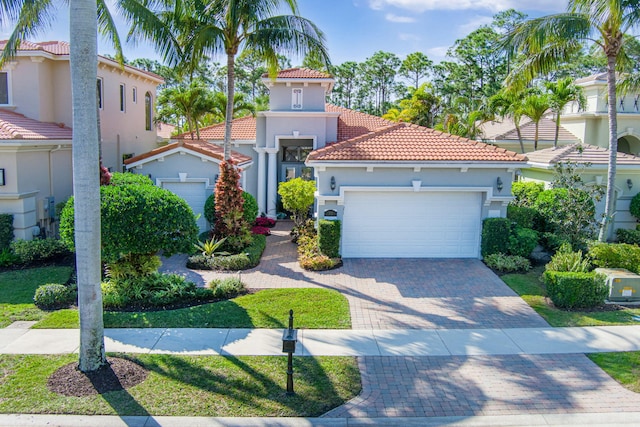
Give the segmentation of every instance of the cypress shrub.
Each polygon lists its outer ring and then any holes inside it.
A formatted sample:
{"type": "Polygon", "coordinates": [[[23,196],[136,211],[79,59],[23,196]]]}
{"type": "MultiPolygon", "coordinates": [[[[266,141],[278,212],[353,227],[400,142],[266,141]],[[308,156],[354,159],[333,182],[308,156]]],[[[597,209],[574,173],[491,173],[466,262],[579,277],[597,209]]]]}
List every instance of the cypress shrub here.
{"type": "Polygon", "coordinates": [[[318,231],[318,239],[320,251],[327,256],[331,258],[335,258],[339,257],[341,230],[341,222],[338,220],[323,220],[319,220],[318,231]]]}
{"type": "Polygon", "coordinates": [[[509,245],[509,240],[511,229],[511,221],[506,218],[488,218],[483,221],[481,251],[483,257],[487,255],[498,253],[508,253],[509,245]]]}

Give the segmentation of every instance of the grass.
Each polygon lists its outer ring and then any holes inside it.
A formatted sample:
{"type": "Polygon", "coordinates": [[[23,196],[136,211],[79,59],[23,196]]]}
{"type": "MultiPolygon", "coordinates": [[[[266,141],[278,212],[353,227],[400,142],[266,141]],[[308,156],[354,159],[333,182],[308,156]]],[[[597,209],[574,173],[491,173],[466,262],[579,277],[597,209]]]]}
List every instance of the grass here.
{"type": "Polygon", "coordinates": [[[0,328],[3,328],[15,321],[37,321],[46,317],[48,313],[41,310],[36,307],[33,302],[33,297],[37,288],[41,285],[49,283],[64,283],[69,279],[71,272],[71,267],[63,266],[57,267],[46,267],[21,270],[8,271],[0,273],[0,328]]]}
{"type": "Polygon", "coordinates": [[[586,355],[613,378],[626,388],[636,393],[640,393],[640,352],[622,352],[618,353],[600,353],[586,355]]]}
{"type": "MultiPolygon", "coordinates": [[[[162,328],[166,327],[179,328],[199,327],[204,328],[284,328],[288,326],[288,311],[294,309],[294,327],[312,329],[347,329],[351,327],[350,311],[347,300],[338,291],[322,289],[299,288],[297,289],[268,289],[252,294],[242,296],[226,301],[173,310],[146,312],[104,312],[104,323],[106,328],[162,328]]],[[[35,328],[78,328],[78,310],[59,310],[52,313],[37,324],[35,328]]]]}
{"type": "Polygon", "coordinates": [[[543,267],[537,267],[524,274],[509,274],[501,277],[503,281],[517,293],[537,312],[552,326],[557,327],[571,327],[637,324],[640,322],[634,320],[632,316],[640,316],[640,308],[626,308],[615,311],[593,311],[589,312],[573,311],[566,311],[558,309],[548,304],[545,299],[545,294],[544,285],[539,279],[544,270],[543,267]]]}
{"type": "Polygon", "coordinates": [[[47,378],[60,367],[77,361],[77,355],[0,355],[0,413],[116,415],[197,416],[266,416],[309,417],[318,416],[356,396],[360,390],[360,376],[355,358],[346,357],[294,357],[294,396],[286,396],[286,357],[220,357],[149,355],[124,356],[149,369],[149,375],[144,382],[127,390],[86,397],[67,397],[48,391],[47,378]]]}

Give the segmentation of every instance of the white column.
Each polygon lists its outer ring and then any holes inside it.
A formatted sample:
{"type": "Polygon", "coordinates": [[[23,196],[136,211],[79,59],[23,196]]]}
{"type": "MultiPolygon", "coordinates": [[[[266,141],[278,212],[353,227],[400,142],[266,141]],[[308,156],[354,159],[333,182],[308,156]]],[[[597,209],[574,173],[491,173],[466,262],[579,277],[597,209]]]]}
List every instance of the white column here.
{"type": "Polygon", "coordinates": [[[268,154],[268,169],[267,192],[267,217],[275,218],[277,211],[276,212],[277,189],[277,160],[278,148],[267,148],[266,151],[268,154]]]}
{"type": "Polygon", "coordinates": [[[258,170],[257,193],[257,201],[259,210],[259,214],[267,212],[266,199],[266,178],[265,157],[266,152],[264,148],[258,147],[254,147],[254,149],[258,154],[258,170]]]}

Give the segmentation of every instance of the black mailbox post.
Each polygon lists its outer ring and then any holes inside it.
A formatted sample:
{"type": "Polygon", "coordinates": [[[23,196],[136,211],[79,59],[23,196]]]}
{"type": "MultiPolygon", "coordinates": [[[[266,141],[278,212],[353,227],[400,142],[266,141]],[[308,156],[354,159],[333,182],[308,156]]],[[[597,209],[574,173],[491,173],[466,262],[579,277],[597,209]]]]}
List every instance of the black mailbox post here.
{"type": "Polygon", "coordinates": [[[293,373],[292,356],[295,352],[297,340],[297,330],[293,329],[293,310],[290,310],[289,315],[289,327],[283,333],[283,352],[288,354],[287,377],[287,395],[294,395],[293,382],[293,373]]]}

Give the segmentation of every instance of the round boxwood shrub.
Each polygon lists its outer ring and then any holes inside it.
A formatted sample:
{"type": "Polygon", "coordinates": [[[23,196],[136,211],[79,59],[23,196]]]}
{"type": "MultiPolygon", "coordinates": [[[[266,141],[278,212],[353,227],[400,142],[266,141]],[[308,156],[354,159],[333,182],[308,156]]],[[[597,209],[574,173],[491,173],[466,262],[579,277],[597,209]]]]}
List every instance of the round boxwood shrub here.
{"type": "MultiPolygon", "coordinates": [[[[258,205],[256,199],[249,193],[245,191],[242,195],[244,199],[243,210],[243,216],[248,224],[253,224],[258,216],[258,205]]],[[[204,213],[205,218],[210,224],[214,225],[216,220],[215,211],[215,194],[213,193],[205,200],[204,213]]]]}
{"type": "Polygon", "coordinates": [[[68,307],[76,302],[77,296],[76,290],[72,287],[60,284],[46,284],[38,287],[35,292],[34,298],[34,302],[36,306],[42,309],[50,310],[64,308],[68,307]]]}

